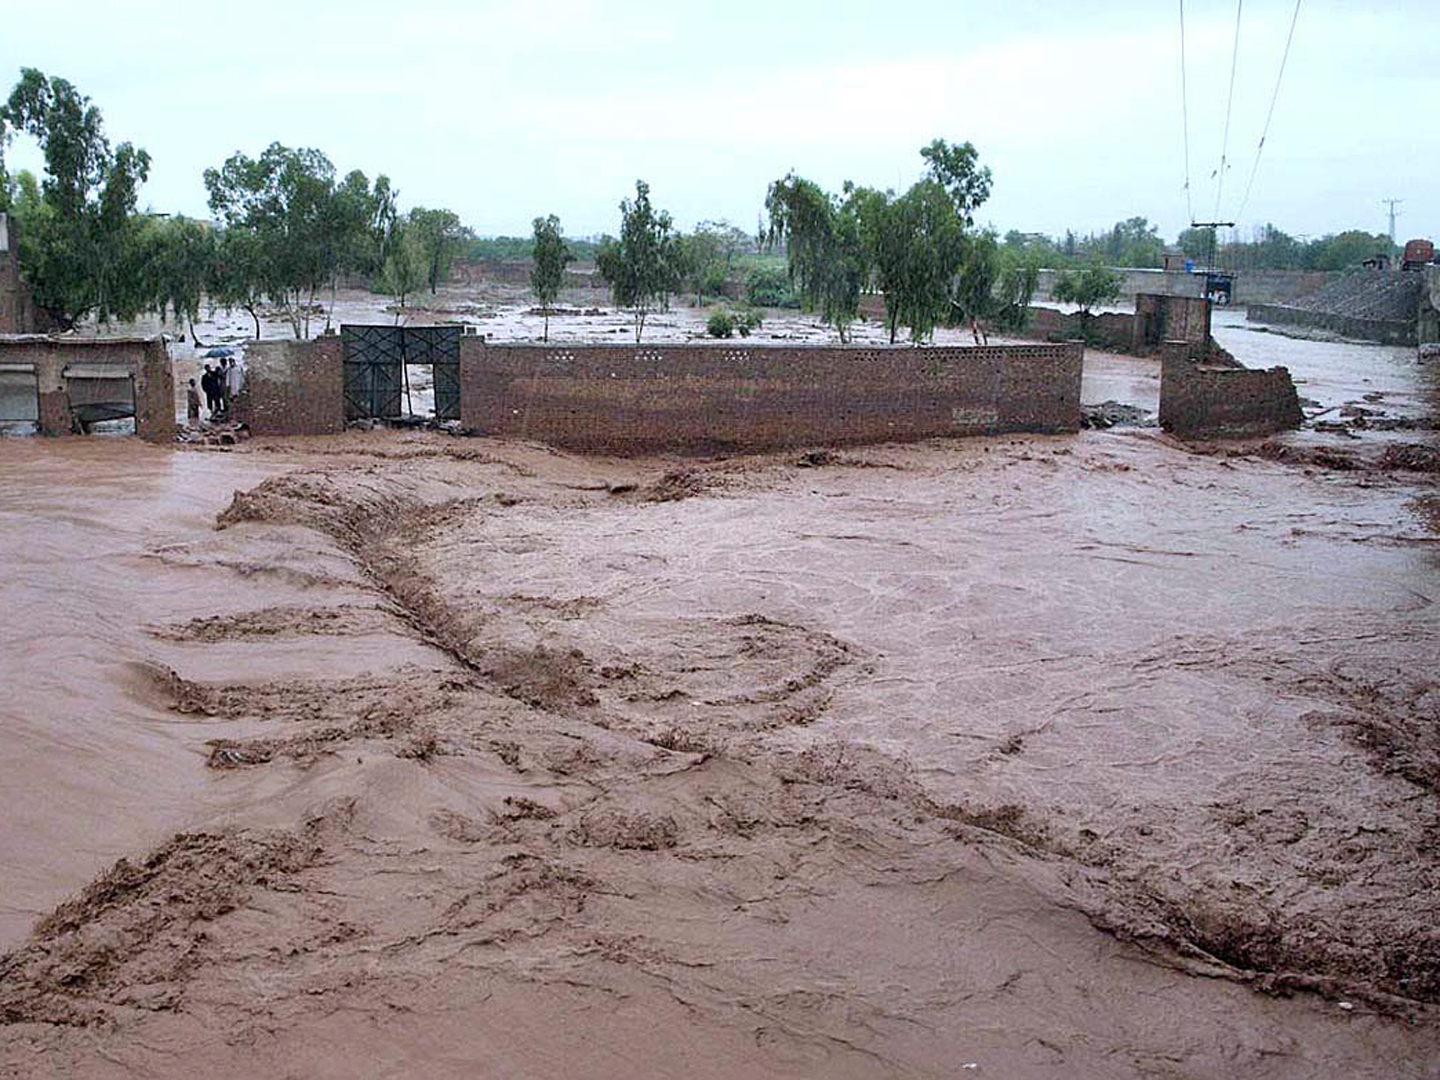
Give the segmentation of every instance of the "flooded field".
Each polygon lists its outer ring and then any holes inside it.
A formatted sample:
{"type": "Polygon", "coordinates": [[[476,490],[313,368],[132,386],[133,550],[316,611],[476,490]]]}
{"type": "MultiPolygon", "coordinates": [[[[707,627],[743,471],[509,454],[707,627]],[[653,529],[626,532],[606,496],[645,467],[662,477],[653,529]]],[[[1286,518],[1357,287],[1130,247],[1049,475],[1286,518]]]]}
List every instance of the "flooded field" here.
{"type": "MultiPolygon", "coordinates": [[[[11,828],[0,832],[0,1076],[577,1076],[1432,1077],[1440,1067],[1440,628],[1434,474],[1277,460],[1272,446],[1198,454],[1146,428],[704,462],[583,460],[529,445],[393,431],[247,443],[233,451],[157,449],[129,440],[1,440],[1,788],[10,794],[11,828]]],[[[1436,376],[1405,350],[1296,341],[1228,323],[1216,335],[1244,363],[1289,365],[1314,413],[1362,401],[1411,418],[1436,415],[1436,376]]],[[[1154,406],[1159,372],[1153,362],[1091,354],[1084,398],[1154,406]]],[[[1306,430],[1279,443],[1310,448],[1398,438],[1434,445],[1429,430],[1338,435],[1306,430]]],[[[527,337],[540,320],[498,301],[492,323],[527,337]]],[[[551,321],[557,339],[609,318],[579,315],[551,321]]],[[[824,335],[793,314],[761,332],[824,335]]],[[[688,310],[655,334],[695,332],[688,310]]]]}

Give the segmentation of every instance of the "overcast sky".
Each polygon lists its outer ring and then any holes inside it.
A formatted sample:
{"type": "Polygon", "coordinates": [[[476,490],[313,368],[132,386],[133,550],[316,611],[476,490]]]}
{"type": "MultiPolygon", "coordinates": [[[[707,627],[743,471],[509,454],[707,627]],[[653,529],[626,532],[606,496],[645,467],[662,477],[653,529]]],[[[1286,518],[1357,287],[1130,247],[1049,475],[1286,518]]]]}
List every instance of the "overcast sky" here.
{"type": "MultiPolygon", "coordinates": [[[[640,177],[682,226],[721,217],[753,231],[768,182],[793,169],[833,189],[847,179],[882,187],[908,186],[920,173],[919,147],[936,137],[973,141],[995,174],[994,194],[979,216],[1000,229],[1089,232],[1131,215],[1146,215],[1170,239],[1186,223],[1178,0],[939,2],[733,0],[722,5],[573,0],[530,4],[451,0],[284,0],[233,4],[54,0],[8,7],[0,23],[0,79],[11,84],[25,65],[68,78],[101,107],[111,142],[132,141],[150,150],[155,163],[141,199],[156,209],[207,217],[201,172],[239,149],[253,155],[273,141],[322,149],[341,171],[385,172],[399,188],[402,205],[448,206],[482,234],[524,234],[537,214],[557,213],[571,236],[617,230],[619,201],[640,177]]],[[[1240,210],[1294,7],[1293,0],[1248,0],[1243,16],[1221,216],[1314,236],[1352,226],[1385,231],[1384,197],[1402,198],[1399,238],[1440,232],[1440,0],[1305,0],[1250,203],[1240,210]]],[[[1213,215],[1237,4],[1229,0],[1185,2],[1194,214],[1213,215]]],[[[10,149],[11,168],[39,164],[34,148],[21,138],[10,149]]]]}

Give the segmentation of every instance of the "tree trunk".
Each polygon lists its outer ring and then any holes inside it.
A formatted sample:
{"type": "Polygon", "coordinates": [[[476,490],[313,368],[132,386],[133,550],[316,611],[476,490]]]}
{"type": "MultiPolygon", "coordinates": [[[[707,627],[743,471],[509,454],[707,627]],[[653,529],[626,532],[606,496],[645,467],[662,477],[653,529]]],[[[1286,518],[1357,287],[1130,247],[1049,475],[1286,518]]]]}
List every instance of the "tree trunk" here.
{"type": "Polygon", "coordinates": [[[246,305],[244,309],[251,315],[255,325],[255,340],[261,340],[261,326],[259,318],[254,305],[246,305]]]}
{"type": "Polygon", "coordinates": [[[544,308],[545,313],[544,318],[544,327],[542,337],[542,341],[548,343],[548,320],[549,312],[548,307],[544,308]]]}

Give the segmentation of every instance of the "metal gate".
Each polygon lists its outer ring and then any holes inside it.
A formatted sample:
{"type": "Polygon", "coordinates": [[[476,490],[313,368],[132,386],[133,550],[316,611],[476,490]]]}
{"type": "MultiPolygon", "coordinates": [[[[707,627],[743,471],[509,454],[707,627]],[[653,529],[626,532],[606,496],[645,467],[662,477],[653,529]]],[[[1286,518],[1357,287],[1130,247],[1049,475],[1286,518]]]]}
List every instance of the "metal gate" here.
{"type": "Polygon", "coordinates": [[[415,327],[343,325],[341,329],[343,348],[343,384],[347,419],[369,418],[392,419],[402,415],[401,399],[405,378],[404,365],[432,365],[434,377],[436,418],[443,420],[460,419],[459,352],[461,328],[454,326],[415,327]]]}

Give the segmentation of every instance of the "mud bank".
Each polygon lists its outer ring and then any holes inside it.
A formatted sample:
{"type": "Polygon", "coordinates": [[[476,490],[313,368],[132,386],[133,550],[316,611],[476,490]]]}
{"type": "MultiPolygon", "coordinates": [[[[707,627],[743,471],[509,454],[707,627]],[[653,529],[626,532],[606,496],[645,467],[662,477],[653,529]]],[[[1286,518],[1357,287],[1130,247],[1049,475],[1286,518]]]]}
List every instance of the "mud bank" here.
{"type": "MultiPolygon", "coordinates": [[[[65,537],[78,494],[54,472],[55,449],[24,455],[26,505],[6,505],[33,539],[28,586],[37,591],[68,567],[105,629],[73,628],[72,651],[113,657],[87,684],[127,705],[87,731],[92,756],[29,755],[33,791],[73,786],[105,764],[116,778],[85,790],[88,817],[29,811],[48,844],[89,853],[36,869],[21,840],[5,851],[7,866],[31,866],[37,922],[0,962],[0,1071],[15,1076],[239,1075],[952,1076],[965,1064],[1004,1076],[1429,1076],[1440,1061],[1437,821],[1435,538],[1417,509],[1427,478],[1302,469],[1258,456],[1197,456],[1143,434],[953,443],[695,464],[577,460],[536,447],[378,433],[171,456],[106,558],[78,566],[65,537]],[[91,822],[119,813],[111,831],[83,840],[91,822]]],[[[27,730],[62,739],[75,720],[64,693],[6,657],[5,673],[30,702],[27,730]]],[[[36,658],[56,653],[41,603],[7,632],[36,658]]]]}

